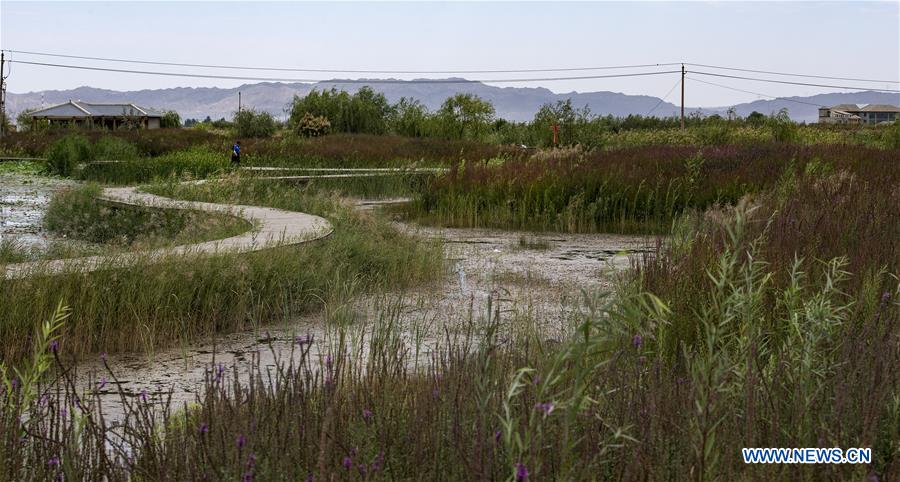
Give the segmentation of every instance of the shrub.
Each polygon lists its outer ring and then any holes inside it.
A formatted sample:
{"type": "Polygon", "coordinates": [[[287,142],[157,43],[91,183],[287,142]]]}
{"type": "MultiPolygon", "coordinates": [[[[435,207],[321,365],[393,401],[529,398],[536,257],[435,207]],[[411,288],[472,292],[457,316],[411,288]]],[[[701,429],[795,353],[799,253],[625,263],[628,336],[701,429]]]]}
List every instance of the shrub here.
{"type": "Polygon", "coordinates": [[[270,137],[276,132],[276,123],[272,115],[266,112],[259,112],[252,110],[243,110],[235,114],[233,121],[235,133],[238,137],[255,138],[261,138],[270,137]]]}
{"type": "Polygon", "coordinates": [[[105,136],[98,139],[92,148],[92,158],[98,160],[131,160],[139,157],[139,153],[137,147],[133,144],[122,138],[110,136],[105,136]]]}
{"type": "Polygon", "coordinates": [[[317,137],[322,136],[328,133],[331,127],[329,120],[323,116],[315,116],[307,112],[303,116],[297,123],[295,128],[297,133],[305,137],[317,137]]]}
{"type": "Polygon", "coordinates": [[[91,160],[91,147],[89,142],[86,137],[78,134],[71,134],[51,144],[45,156],[47,160],[45,166],[46,171],[50,174],[65,176],[70,176],[74,171],[78,164],[84,162],[91,160]]]}
{"type": "Polygon", "coordinates": [[[179,114],[175,111],[170,110],[165,112],[161,120],[160,127],[163,128],[181,128],[181,119],[179,114]]]}

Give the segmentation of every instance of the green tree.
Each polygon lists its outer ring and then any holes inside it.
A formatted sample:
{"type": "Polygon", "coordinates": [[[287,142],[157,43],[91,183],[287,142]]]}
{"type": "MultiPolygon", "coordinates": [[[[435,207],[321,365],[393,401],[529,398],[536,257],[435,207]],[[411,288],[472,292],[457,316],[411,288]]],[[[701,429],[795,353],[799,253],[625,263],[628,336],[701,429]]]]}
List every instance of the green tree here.
{"type": "Polygon", "coordinates": [[[460,139],[467,138],[479,139],[488,132],[490,124],[494,121],[495,109],[491,103],[473,94],[467,93],[460,93],[446,99],[437,114],[443,128],[445,137],[460,139]]]}
{"type": "Polygon", "coordinates": [[[252,109],[247,110],[243,110],[235,114],[233,122],[235,133],[238,137],[253,137],[257,138],[270,137],[275,133],[277,126],[275,121],[271,114],[264,112],[258,112],[252,109]]]}
{"type": "Polygon", "coordinates": [[[403,97],[391,108],[391,113],[388,120],[389,130],[396,134],[411,137],[419,137],[427,135],[429,114],[426,106],[416,99],[403,97]]]}
{"type": "Polygon", "coordinates": [[[181,119],[179,114],[175,111],[170,110],[164,112],[162,119],[161,117],[160,128],[181,128],[181,119]]]}

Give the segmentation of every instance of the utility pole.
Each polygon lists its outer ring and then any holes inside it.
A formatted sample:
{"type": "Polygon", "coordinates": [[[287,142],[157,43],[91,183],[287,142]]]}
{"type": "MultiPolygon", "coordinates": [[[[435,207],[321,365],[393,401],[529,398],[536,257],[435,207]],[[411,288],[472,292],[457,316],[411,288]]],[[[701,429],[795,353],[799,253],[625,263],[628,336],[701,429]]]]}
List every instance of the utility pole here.
{"type": "Polygon", "coordinates": [[[239,114],[242,110],[241,93],[239,90],[239,114]]]}
{"type": "Polygon", "coordinates": [[[685,69],[684,64],[682,64],[681,73],[681,129],[685,129],[684,105],[685,83],[685,69]]]}
{"type": "Polygon", "coordinates": [[[5,52],[0,51],[0,138],[2,138],[4,134],[5,108],[5,75],[4,71],[5,63],[5,52]]]}

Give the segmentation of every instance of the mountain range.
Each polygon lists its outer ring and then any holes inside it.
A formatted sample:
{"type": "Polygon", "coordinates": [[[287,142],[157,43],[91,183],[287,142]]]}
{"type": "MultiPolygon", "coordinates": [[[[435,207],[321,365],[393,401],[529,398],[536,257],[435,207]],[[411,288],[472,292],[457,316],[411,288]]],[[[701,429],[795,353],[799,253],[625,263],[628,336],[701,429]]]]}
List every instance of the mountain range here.
{"type": "MultiPolygon", "coordinates": [[[[351,83],[334,80],[315,83],[277,83],[267,82],[243,85],[235,88],[186,87],[131,91],[117,91],[84,86],[68,90],[51,90],[18,94],[10,92],[7,97],[7,108],[13,119],[22,110],[77,100],[101,103],[133,103],[140,106],[177,111],[183,119],[230,118],[238,108],[238,92],[241,93],[243,107],[269,112],[278,118],[285,118],[294,95],[304,96],[313,89],[335,89],[353,92],[365,84],[355,81],[351,83]]],[[[516,121],[532,120],[534,114],[543,104],[571,98],[576,107],[588,106],[593,114],[619,116],[652,114],[661,117],[678,115],[681,107],[653,96],[626,94],[608,91],[555,93],[545,88],[517,87],[499,87],[478,83],[429,83],[399,82],[372,84],[373,89],[383,93],[392,104],[404,96],[420,100],[431,110],[437,109],[446,98],[458,93],[473,93],[494,104],[498,117],[516,121]]],[[[745,116],[754,111],[769,114],[786,107],[795,121],[816,122],[818,105],[855,104],[867,104],[871,103],[900,105],[900,94],[869,91],[847,93],[834,93],[756,101],[728,106],[708,108],[686,107],[686,113],[699,111],[705,115],[716,113],[723,114],[732,106],[739,116],[745,116]]]]}

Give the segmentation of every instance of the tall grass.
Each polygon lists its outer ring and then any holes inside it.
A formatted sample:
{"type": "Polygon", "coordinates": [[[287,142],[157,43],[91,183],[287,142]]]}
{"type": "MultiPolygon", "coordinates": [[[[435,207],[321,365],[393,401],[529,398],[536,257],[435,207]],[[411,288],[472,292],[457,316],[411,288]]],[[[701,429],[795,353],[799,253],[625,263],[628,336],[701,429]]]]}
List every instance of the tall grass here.
{"type": "Polygon", "coordinates": [[[585,153],[577,149],[535,155],[529,160],[504,162],[497,165],[478,163],[462,163],[452,168],[449,173],[422,189],[420,200],[406,208],[407,213],[422,221],[449,226],[561,231],[566,232],[605,231],[626,233],[645,232],[665,233],[680,214],[691,209],[704,209],[716,205],[732,205],[744,195],[773,187],[784,173],[802,170],[808,164],[830,169],[847,169],[869,178],[884,176],[896,182],[897,176],[891,160],[898,155],[898,151],[869,149],[847,146],[820,146],[804,148],[777,143],[748,147],[647,147],[605,152],[585,153]]]}
{"type": "MultiPolygon", "coordinates": [[[[124,269],[102,269],[96,272],[0,281],[0,339],[29,341],[33,335],[33,322],[44,318],[62,298],[74,311],[61,342],[71,354],[81,355],[95,351],[146,350],[178,342],[186,342],[215,333],[259,326],[272,318],[288,316],[321,306],[343,280],[355,280],[368,286],[399,288],[425,282],[440,274],[443,259],[438,245],[418,242],[393,230],[385,221],[371,215],[357,213],[338,199],[299,194],[289,186],[243,182],[235,178],[229,183],[193,188],[170,186],[166,191],[177,190],[180,195],[214,201],[273,206],[326,216],[336,228],[332,237],[311,244],[276,248],[250,254],[207,256],[174,256],[159,263],[141,263],[124,269]]],[[[11,364],[27,353],[27,342],[2,346],[2,360],[11,364]]]]}
{"type": "Polygon", "coordinates": [[[152,158],[138,158],[120,162],[103,163],[103,162],[86,164],[82,169],[77,172],[77,177],[82,180],[115,184],[128,184],[143,183],[173,177],[180,177],[203,178],[225,172],[231,168],[227,151],[217,152],[201,146],[183,150],[177,151],[152,158]]]}

